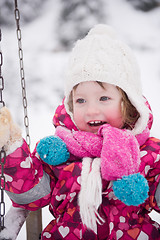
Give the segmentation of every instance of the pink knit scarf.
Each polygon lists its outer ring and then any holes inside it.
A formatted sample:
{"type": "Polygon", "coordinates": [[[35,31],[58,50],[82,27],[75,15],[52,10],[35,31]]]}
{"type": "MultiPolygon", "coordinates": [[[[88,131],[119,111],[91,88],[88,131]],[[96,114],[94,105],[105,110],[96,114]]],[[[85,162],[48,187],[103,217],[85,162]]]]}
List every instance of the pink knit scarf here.
{"type": "Polygon", "coordinates": [[[149,136],[149,130],[147,127],[140,135],[134,136],[130,130],[120,129],[111,126],[107,124],[101,126],[99,130],[97,135],[89,132],[77,131],[72,131],[60,126],[56,128],[56,135],[60,137],[66,144],[68,149],[71,154],[79,158],[89,157],[94,158],[98,157],[101,158],[101,168],[102,178],[109,180],[115,180],[125,175],[127,176],[134,173],[138,172],[140,161],[140,153],[139,146],[145,142],[149,136]]]}

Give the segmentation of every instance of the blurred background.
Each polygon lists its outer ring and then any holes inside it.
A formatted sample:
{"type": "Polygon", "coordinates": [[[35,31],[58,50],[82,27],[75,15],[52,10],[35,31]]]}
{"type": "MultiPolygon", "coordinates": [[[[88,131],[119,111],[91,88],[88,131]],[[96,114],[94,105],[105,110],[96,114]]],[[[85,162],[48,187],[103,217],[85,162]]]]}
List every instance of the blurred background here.
{"type": "MultiPolygon", "coordinates": [[[[140,65],[143,91],[150,103],[154,114],[153,135],[160,138],[160,119],[159,102],[160,96],[159,92],[160,88],[160,0],[62,0],[45,0],[24,0],[18,2],[20,13],[20,25],[22,33],[22,43],[28,104],[28,111],[30,127],[30,133],[33,147],[38,139],[48,134],[53,133],[52,118],[56,107],[61,101],[63,97],[63,83],[65,79],[65,70],[68,61],[69,53],[77,39],[83,38],[91,27],[98,23],[105,23],[111,25],[119,34],[120,38],[128,44],[133,50],[140,65]]],[[[5,82],[4,98],[7,106],[11,109],[13,116],[18,123],[23,129],[23,116],[18,51],[18,45],[16,35],[16,26],[14,18],[14,0],[0,0],[0,20],[2,31],[2,44],[3,62],[2,71],[5,82]]]]}
{"type": "MultiPolygon", "coordinates": [[[[84,37],[90,28],[99,23],[103,23],[111,25],[118,33],[121,39],[127,43],[133,50],[139,63],[141,70],[142,85],[144,94],[149,101],[154,115],[154,121],[151,134],[156,137],[160,138],[160,0],[44,0],[24,0],[18,2],[20,13],[20,25],[22,33],[22,42],[27,95],[28,111],[31,141],[31,149],[33,150],[36,143],[40,138],[54,133],[54,128],[52,124],[52,120],[56,107],[62,100],[64,95],[63,86],[69,54],[76,40],[84,37]]],[[[14,120],[22,127],[25,138],[23,118],[23,110],[20,77],[18,47],[16,32],[16,26],[14,16],[14,0],[0,0],[0,23],[2,31],[2,37],[1,48],[3,56],[3,61],[2,72],[5,82],[5,88],[3,92],[3,97],[7,107],[11,110],[14,120]]],[[[43,219],[43,228],[49,221],[48,208],[44,210],[43,219]]],[[[22,229],[21,234],[18,239],[25,239],[24,234],[25,230],[22,229]]],[[[10,202],[7,198],[7,209],[10,205],[10,202]]]]}

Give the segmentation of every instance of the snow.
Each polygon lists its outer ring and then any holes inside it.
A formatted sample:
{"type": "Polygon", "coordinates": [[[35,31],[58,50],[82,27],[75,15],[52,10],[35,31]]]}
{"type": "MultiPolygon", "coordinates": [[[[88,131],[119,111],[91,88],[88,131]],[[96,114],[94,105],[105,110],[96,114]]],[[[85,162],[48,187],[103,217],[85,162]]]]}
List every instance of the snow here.
{"type": "MultiPolygon", "coordinates": [[[[30,129],[31,141],[31,149],[33,150],[36,142],[42,137],[54,134],[54,128],[52,124],[52,118],[57,105],[61,102],[63,95],[63,82],[65,78],[64,72],[68,60],[69,52],[56,51],[56,38],[55,25],[59,8],[58,1],[49,0],[44,6],[41,16],[29,24],[22,27],[22,42],[24,54],[24,59],[25,75],[27,83],[28,110],[30,129]]],[[[126,0],[108,0],[106,3],[106,23],[115,27],[124,41],[131,46],[137,58],[141,68],[141,74],[143,90],[144,94],[149,101],[151,105],[154,117],[154,121],[151,134],[160,139],[160,110],[159,108],[160,96],[159,92],[160,88],[160,69],[159,65],[160,59],[160,7],[147,13],[135,10],[126,0]]],[[[3,74],[5,81],[5,87],[4,96],[6,104],[11,111],[14,119],[23,127],[23,112],[21,94],[17,48],[17,43],[15,29],[5,29],[1,29],[3,34],[2,49],[4,57],[3,70],[3,74]]],[[[47,206],[43,210],[43,228],[47,225],[52,218],[47,206]]],[[[25,225],[24,224],[17,239],[26,239],[25,225]]],[[[9,198],[5,194],[6,208],[7,212],[11,205],[9,198]]],[[[160,222],[159,214],[152,212],[153,218],[160,222]]],[[[25,137],[25,130],[23,130],[24,135],[25,137]]]]}

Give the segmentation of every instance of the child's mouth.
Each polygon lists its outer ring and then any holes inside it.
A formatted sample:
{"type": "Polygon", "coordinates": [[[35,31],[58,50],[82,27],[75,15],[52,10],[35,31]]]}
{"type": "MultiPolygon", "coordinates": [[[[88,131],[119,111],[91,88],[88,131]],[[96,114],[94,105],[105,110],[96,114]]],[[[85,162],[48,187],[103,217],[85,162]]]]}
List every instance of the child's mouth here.
{"type": "Polygon", "coordinates": [[[89,126],[94,127],[100,126],[107,123],[108,122],[102,121],[101,121],[95,120],[97,121],[92,121],[88,122],[89,126]]]}

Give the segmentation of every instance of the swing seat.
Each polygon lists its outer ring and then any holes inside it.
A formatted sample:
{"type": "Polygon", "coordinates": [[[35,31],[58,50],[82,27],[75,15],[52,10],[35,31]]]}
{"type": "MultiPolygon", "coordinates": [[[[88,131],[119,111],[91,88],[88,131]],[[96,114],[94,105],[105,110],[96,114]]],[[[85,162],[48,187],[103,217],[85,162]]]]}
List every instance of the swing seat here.
{"type": "Polygon", "coordinates": [[[20,208],[16,208],[12,206],[11,206],[9,210],[4,218],[4,228],[0,233],[0,240],[16,240],[17,237],[21,228],[23,225],[30,211],[25,209],[20,208]]]}

